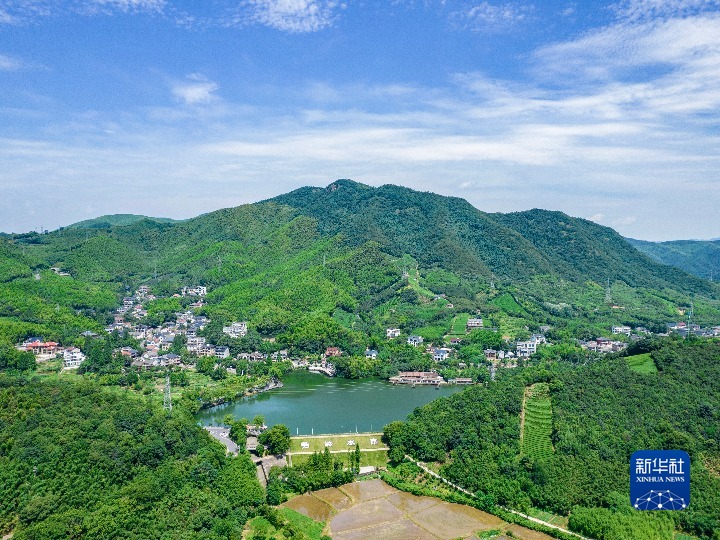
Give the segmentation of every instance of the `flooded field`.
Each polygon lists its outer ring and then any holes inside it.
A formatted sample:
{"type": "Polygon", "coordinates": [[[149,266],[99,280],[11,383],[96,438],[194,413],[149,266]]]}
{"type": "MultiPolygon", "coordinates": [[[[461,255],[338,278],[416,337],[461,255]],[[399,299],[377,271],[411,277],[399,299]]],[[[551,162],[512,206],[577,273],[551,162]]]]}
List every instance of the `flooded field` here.
{"type": "MultiPolygon", "coordinates": [[[[337,488],[330,488],[296,497],[283,504],[313,519],[327,522],[326,532],[335,540],[363,540],[368,538],[394,540],[429,540],[476,539],[482,531],[495,530],[512,534],[514,538],[525,540],[552,540],[550,536],[515,525],[511,525],[492,515],[468,506],[449,503],[430,497],[420,497],[397,490],[379,480],[369,480],[344,485],[337,488]]],[[[498,540],[508,537],[500,535],[494,538],[498,540]]]]}

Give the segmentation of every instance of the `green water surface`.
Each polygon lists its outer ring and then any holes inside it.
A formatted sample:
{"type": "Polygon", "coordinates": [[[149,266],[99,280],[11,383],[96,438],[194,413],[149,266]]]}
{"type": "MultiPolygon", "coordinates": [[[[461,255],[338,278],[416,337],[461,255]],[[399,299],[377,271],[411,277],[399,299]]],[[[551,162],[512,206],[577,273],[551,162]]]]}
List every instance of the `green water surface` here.
{"type": "Polygon", "coordinates": [[[201,411],[195,416],[202,425],[220,425],[224,416],[229,413],[237,419],[244,417],[250,419],[259,414],[264,415],[268,427],[281,422],[289,427],[292,435],[297,435],[379,431],[388,423],[394,420],[403,420],[416,408],[436,399],[461,391],[464,387],[454,386],[442,386],[437,389],[432,386],[420,386],[394,385],[379,379],[368,379],[352,380],[340,378],[328,378],[323,375],[297,370],[283,378],[284,387],[255,396],[201,411]]]}

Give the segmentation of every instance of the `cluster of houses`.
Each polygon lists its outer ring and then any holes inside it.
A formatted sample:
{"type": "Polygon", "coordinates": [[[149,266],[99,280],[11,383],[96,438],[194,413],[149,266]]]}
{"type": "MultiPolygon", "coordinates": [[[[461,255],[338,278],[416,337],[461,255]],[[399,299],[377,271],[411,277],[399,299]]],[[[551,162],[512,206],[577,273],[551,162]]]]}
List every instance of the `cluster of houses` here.
{"type": "MultiPolygon", "coordinates": [[[[156,298],[148,285],[143,285],[131,296],[125,297],[115,312],[113,322],[104,329],[108,332],[127,333],[141,342],[141,352],[127,346],[117,351],[131,360],[131,366],[142,369],[171,366],[186,368],[180,356],[169,351],[177,336],[185,335],[187,351],[199,357],[211,357],[222,359],[230,357],[230,349],[225,346],[214,345],[198,334],[210,322],[207,317],[196,315],[192,309],[176,314],[175,321],[155,327],[138,324],[137,320],[144,318],[148,314],[142,304],[156,298]]],[[[515,342],[513,351],[495,350],[489,349],[484,351],[485,360],[490,364],[492,374],[497,367],[516,367],[519,359],[531,357],[547,341],[543,333],[536,333],[528,339],[515,342]]],[[[58,343],[33,337],[16,346],[20,350],[32,352],[42,361],[62,355],[64,368],[77,368],[86,358],[80,349],[72,347],[60,347],[58,343]]],[[[645,328],[616,325],[611,328],[612,335],[623,339],[601,337],[577,341],[583,349],[600,353],[618,352],[627,347],[627,342],[653,333],[645,328]]],[[[319,361],[293,359],[293,365],[331,376],[335,376],[336,370],[332,360],[344,354],[338,347],[328,347],[319,361]]],[[[425,352],[436,362],[446,362],[456,350],[452,347],[462,343],[462,339],[455,337],[450,340],[450,347],[425,344],[422,335],[409,335],[406,339],[407,344],[416,347],[425,346],[425,352]]],[[[657,335],[679,334],[684,337],[691,335],[706,337],[720,337],[720,326],[704,328],[689,322],[667,323],[667,333],[657,335]]],[[[435,371],[425,372],[402,372],[389,380],[394,384],[447,384],[435,371]]],[[[251,362],[278,361],[288,360],[288,350],[282,350],[269,355],[257,351],[238,355],[238,359],[251,362]]],[[[197,297],[198,301],[189,308],[201,306],[208,289],[203,286],[185,286],[176,297],[197,297]]],[[[248,322],[236,321],[222,328],[223,333],[234,339],[242,338],[248,334],[248,322]]],[[[466,324],[466,332],[484,328],[483,319],[479,317],[469,317],[466,324]]],[[[397,339],[403,334],[400,328],[386,328],[386,339],[397,339]]],[[[378,359],[378,350],[368,348],[365,352],[366,358],[378,359]]],[[[449,382],[457,384],[470,384],[471,380],[455,379],[449,382]]],[[[85,332],[85,336],[94,336],[93,332],[85,332]]]]}
{"type": "Polygon", "coordinates": [[[666,323],[666,331],[668,334],[673,333],[680,335],[681,337],[685,337],[692,335],[699,337],[716,337],[720,336],[720,326],[715,326],[707,328],[703,328],[696,324],[681,322],[676,323],[666,323]]]}
{"type": "Polygon", "coordinates": [[[584,350],[601,353],[608,353],[619,352],[623,350],[628,346],[627,342],[602,337],[598,337],[591,340],[578,340],[578,345],[584,350]]]}
{"type": "Polygon", "coordinates": [[[47,360],[55,358],[61,354],[63,358],[63,367],[72,369],[78,367],[85,360],[85,356],[78,348],[72,347],[61,347],[58,343],[51,341],[45,341],[39,337],[31,337],[15,347],[16,349],[32,353],[36,356],[38,360],[47,360]]]}

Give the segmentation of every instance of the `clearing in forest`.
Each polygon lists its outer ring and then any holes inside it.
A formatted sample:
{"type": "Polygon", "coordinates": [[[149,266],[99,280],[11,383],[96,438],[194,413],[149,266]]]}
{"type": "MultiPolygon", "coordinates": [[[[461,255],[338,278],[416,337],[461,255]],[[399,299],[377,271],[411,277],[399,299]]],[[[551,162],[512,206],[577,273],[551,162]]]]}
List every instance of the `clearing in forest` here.
{"type": "Polygon", "coordinates": [[[631,370],[635,371],[642,374],[653,374],[658,372],[656,365],[651,357],[650,353],[645,353],[632,356],[626,358],[627,363],[631,370]]]}
{"type": "Polygon", "coordinates": [[[521,421],[521,448],[522,454],[536,460],[544,459],[552,455],[553,449],[551,438],[552,426],[552,409],[548,383],[537,383],[525,388],[521,421]]]}

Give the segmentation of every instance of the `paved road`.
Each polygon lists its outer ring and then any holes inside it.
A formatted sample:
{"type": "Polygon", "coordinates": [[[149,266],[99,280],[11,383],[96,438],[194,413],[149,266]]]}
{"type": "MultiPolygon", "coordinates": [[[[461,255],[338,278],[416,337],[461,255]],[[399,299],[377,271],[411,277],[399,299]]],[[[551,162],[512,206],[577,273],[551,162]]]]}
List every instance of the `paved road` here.
{"type": "Polygon", "coordinates": [[[232,454],[237,455],[238,449],[238,445],[228,438],[229,428],[221,427],[215,427],[205,426],[204,428],[209,432],[211,436],[226,446],[228,453],[232,454]]]}

